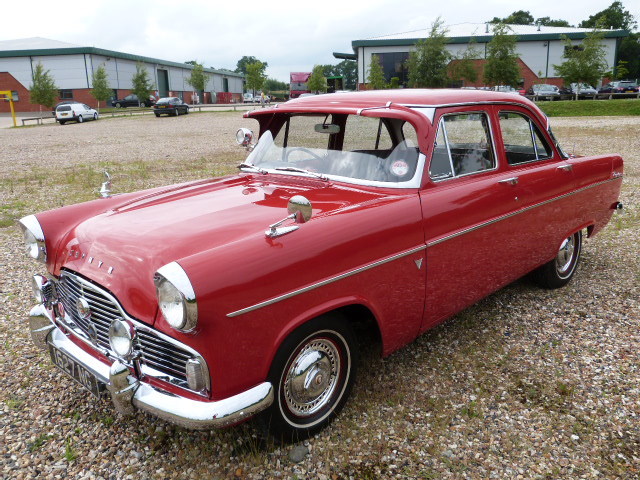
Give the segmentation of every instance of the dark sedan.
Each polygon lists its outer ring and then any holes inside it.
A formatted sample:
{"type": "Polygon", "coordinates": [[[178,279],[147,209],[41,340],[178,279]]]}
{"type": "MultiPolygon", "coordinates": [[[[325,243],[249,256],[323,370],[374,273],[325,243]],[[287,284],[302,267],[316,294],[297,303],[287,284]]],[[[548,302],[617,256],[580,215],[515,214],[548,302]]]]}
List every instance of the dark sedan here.
{"type": "Polygon", "coordinates": [[[117,108],[126,107],[143,107],[152,106],[155,102],[154,97],[150,96],[145,100],[139,101],[138,96],[134,94],[130,94],[121,99],[112,100],[111,103],[112,106],[117,108]]]}
{"type": "Polygon", "coordinates": [[[189,114],[189,105],[183,102],[180,98],[176,97],[166,97],[158,100],[154,106],[154,112],[157,118],[158,117],[163,114],[166,114],[172,116],[176,116],[182,114],[189,114]]]}
{"type": "Polygon", "coordinates": [[[614,81],[600,88],[598,91],[599,94],[607,93],[620,94],[637,94],[639,90],[638,84],[633,81],[614,81]]]}

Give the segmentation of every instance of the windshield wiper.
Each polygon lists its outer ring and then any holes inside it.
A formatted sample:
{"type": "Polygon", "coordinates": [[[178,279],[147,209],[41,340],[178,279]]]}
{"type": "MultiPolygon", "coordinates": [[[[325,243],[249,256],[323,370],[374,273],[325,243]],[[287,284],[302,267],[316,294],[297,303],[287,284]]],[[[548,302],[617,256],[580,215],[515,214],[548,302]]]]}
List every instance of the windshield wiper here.
{"type": "Polygon", "coordinates": [[[259,173],[264,175],[268,174],[267,170],[262,169],[251,164],[245,163],[244,162],[237,166],[237,168],[242,169],[244,168],[251,169],[258,172],[259,173]]]}
{"type": "Polygon", "coordinates": [[[324,181],[328,181],[329,179],[325,175],[307,170],[295,167],[277,167],[279,168],[275,168],[275,170],[280,171],[292,172],[305,174],[313,176],[318,178],[324,181]]]}

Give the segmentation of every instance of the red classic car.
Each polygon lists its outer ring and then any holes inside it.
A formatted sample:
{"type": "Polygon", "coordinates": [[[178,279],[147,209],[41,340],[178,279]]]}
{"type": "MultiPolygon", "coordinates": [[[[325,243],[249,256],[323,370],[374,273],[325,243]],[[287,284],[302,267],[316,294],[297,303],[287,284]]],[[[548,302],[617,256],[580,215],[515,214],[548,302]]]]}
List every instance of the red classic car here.
{"type": "Polygon", "coordinates": [[[386,356],[430,328],[529,272],[545,288],[563,287],[573,277],[580,256],[583,230],[591,237],[606,225],[618,203],[624,164],[617,154],[575,158],[562,152],[543,113],[528,99],[500,92],[407,89],[398,91],[372,91],[310,97],[245,114],[259,123],[259,142],[250,130],[240,129],[237,140],[251,151],[236,175],[111,196],[106,181],[100,199],[21,218],[28,255],[46,264],[48,276],[33,276],[37,304],[29,313],[33,340],[48,350],[54,363],[97,396],[108,390],[118,411],[132,413],[138,409],[192,429],[234,425],[258,413],[274,435],[292,439],[307,436],[326,425],[347,400],[355,376],[359,329],[369,329],[379,340],[386,356]]]}

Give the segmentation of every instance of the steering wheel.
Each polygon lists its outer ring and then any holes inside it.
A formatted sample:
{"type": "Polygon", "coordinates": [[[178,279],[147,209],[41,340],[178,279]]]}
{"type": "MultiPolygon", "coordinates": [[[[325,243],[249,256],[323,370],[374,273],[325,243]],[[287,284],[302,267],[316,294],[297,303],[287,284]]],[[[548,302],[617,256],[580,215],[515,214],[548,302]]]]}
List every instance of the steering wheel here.
{"type": "Polygon", "coordinates": [[[306,153],[310,155],[314,159],[321,161],[323,160],[322,157],[311,150],[307,148],[303,147],[290,147],[292,148],[287,148],[287,150],[284,159],[285,163],[290,161],[288,159],[290,154],[296,151],[301,151],[306,153]]]}

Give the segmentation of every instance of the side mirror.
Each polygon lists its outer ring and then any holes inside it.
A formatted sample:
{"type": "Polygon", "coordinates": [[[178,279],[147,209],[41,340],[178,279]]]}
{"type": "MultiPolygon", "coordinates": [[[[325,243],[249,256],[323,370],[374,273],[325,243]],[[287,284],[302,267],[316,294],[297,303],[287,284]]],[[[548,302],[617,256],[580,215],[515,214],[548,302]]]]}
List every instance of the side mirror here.
{"type": "Polygon", "coordinates": [[[236,134],[236,140],[239,146],[248,147],[251,145],[254,135],[252,131],[248,129],[244,128],[240,128],[236,134]]]}
{"type": "Polygon", "coordinates": [[[297,223],[304,223],[310,220],[312,213],[312,205],[310,201],[305,197],[300,195],[296,195],[291,197],[288,203],[288,213],[293,216],[294,221],[297,223]]]}

